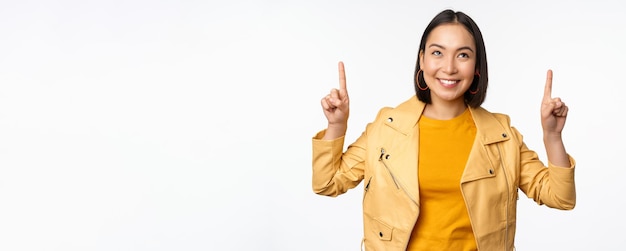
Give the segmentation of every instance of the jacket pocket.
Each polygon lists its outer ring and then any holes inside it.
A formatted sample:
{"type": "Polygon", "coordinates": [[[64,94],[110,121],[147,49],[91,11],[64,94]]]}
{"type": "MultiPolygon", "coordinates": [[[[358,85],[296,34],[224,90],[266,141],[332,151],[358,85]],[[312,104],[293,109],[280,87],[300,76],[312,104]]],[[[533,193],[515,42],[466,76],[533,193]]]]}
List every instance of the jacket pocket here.
{"type": "Polygon", "coordinates": [[[371,222],[372,232],[377,236],[379,240],[386,241],[390,241],[392,240],[393,232],[394,228],[378,219],[373,219],[371,222]]]}

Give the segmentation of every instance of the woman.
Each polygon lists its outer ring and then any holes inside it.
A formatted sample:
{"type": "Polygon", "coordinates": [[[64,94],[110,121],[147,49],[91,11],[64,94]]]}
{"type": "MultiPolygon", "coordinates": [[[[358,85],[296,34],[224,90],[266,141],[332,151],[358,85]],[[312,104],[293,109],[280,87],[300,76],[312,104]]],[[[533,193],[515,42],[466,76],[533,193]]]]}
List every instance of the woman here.
{"type": "Polygon", "coordinates": [[[511,126],[507,115],[490,112],[481,107],[486,95],[488,76],[485,47],[480,30],[471,18],[464,13],[445,10],[434,17],[425,30],[420,44],[414,77],[416,95],[394,108],[382,108],[374,121],[368,124],[362,135],[343,152],[343,146],[349,114],[349,101],[343,62],[339,63],[340,88],[332,91],[320,101],[329,126],[313,137],[313,188],[316,193],[336,197],[364,181],[363,207],[364,245],[367,250],[513,250],[516,224],[516,203],[519,189],[539,204],[558,209],[569,210],[575,206],[574,161],[565,150],[561,135],[569,108],[558,98],[551,98],[552,72],[548,71],[540,114],[548,162],[547,166],[525,145],[519,132],[511,126]]]}

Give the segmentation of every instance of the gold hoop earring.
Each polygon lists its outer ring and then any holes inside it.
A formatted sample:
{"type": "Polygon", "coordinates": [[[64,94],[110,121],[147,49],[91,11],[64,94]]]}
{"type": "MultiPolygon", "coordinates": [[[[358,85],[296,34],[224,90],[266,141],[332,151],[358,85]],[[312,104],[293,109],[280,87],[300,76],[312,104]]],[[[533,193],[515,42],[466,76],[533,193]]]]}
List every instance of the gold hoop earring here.
{"type": "Polygon", "coordinates": [[[423,73],[422,69],[419,69],[419,70],[416,75],[416,82],[418,89],[423,90],[421,91],[425,91],[429,89],[429,87],[428,86],[424,87],[424,88],[420,86],[419,77],[419,73],[421,72],[423,73]]]}

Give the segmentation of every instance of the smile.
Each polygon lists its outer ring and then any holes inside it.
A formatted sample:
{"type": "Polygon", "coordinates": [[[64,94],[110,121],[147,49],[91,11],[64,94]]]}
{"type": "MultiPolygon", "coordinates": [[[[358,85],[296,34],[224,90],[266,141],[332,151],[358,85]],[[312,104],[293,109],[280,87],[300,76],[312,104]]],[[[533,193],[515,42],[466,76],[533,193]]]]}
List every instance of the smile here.
{"type": "Polygon", "coordinates": [[[460,80],[451,80],[443,79],[439,79],[439,82],[445,87],[453,87],[460,82],[458,81],[460,80]]]}

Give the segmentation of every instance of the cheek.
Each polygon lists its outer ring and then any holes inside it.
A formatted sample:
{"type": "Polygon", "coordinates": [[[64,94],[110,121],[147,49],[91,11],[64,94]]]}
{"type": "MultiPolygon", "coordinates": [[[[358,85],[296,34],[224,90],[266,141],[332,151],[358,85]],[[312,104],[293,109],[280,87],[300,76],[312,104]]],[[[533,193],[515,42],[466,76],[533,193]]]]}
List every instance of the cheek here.
{"type": "Polygon", "coordinates": [[[425,73],[430,75],[435,73],[439,67],[438,66],[435,60],[428,60],[423,63],[422,68],[425,73]]]}
{"type": "Polygon", "coordinates": [[[461,64],[459,68],[459,73],[465,77],[472,78],[475,74],[476,70],[475,68],[475,64],[471,63],[466,63],[468,64],[461,64]]]}

